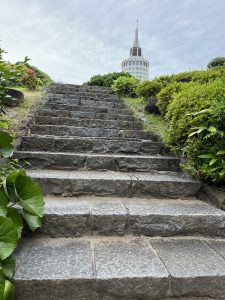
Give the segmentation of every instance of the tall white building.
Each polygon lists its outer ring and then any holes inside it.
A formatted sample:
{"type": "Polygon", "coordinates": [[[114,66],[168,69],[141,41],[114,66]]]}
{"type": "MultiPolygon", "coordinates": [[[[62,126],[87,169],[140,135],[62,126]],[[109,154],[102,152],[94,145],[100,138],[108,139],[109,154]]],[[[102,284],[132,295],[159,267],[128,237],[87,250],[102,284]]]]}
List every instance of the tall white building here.
{"type": "Polygon", "coordinates": [[[138,32],[138,20],[137,22],[137,26],[135,32],[135,37],[134,41],[133,46],[130,50],[130,54],[129,58],[123,60],[121,64],[122,70],[123,72],[127,72],[134,76],[135,77],[141,80],[141,81],[148,80],[149,76],[149,61],[145,59],[144,58],[142,54],[142,50],[139,45],[138,32]]]}

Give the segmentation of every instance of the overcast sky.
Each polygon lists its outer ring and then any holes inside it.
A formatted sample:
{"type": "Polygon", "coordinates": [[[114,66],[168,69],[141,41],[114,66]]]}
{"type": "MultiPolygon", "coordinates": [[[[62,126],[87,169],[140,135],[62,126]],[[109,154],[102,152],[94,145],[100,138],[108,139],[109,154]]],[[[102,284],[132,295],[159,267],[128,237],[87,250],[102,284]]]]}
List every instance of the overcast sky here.
{"type": "Polygon", "coordinates": [[[120,71],[120,61],[129,56],[129,48],[132,46],[137,17],[139,21],[139,35],[144,57],[150,61],[150,77],[192,69],[204,68],[211,59],[217,56],[225,56],[225,0],[0,0],[0,35],[1,45],[8,53],[5,58],[13,62],[21,60],[26,56],[31,57],[31,63],[49,74],[54,80],[71,83],[81,83],[87,80],[94,74],[102,74],[115,71],[120,71]]]}

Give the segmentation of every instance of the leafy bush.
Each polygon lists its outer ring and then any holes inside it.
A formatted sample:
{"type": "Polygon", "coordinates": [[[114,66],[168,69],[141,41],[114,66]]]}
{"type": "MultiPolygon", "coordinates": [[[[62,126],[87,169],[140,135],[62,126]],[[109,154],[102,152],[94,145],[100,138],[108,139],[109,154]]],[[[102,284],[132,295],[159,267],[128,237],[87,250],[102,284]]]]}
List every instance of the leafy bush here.
{"type": "MultiPolygon", "coordinates": [[[[15,270],[15,264],[12,255],[19,242],[24,224],[26,223],[32,231],[41,226],[41,222],[43,217],[44,205],[43,196],[39,185],[29,177],[26,174],[24,170],[17,170],[16,162],[1,161],[0,172],[0,300],[10,300],[13,296],[13,286],[10,280],[14,274],[15,270]]],[[[9,158],[12,154],[14,149],[12,143],[14,138],[4,131],[8,126],[7,122],[3,119],[4,111],[2,109],[0,116],[0,159],[9,158]]],[[[15,69],[11,73],[2,58],[4,51],[0,48],[0,101],[3,101],[6,95],[6,87],[13,78],[8,75],[10,74],[19,74],[20,65],[15,69]]]]}
{"type": "Polygon", "coordinates": [[[133,77],[126,77],[122,76],[115,80],[112,86],[112,90],[121,96],[125,96],[136,97],[137,95],[136,91],[138,86],[140,83],[141,82],[137,79],[133,77]]]}
{"type": "Polygon", "coordinates": [[[225,100],[224,102],[205,110],[199,112],[193,115],[203,115],[207,116],[208,125],[205,125],[194,128],[187,141],[185,151],[190,163],[193,168],[195,173],[199,175],[201,178],[205,179],[219,183],[225,183],[225,130],[224,126],[225,122],[225,100]]]}
{"type": "Polygon", "coordinates": [[[35,73],[37,80],[37,85],[49,85],[53,82],[49,75],[42,71],[36,67],[27,63],[26,62],[26,67],[29,69],[33,70],[35,73]]]}
{"type": "Polygon", "coordinates": [[[195,115],[192,113],[196,113],[204,109],[208,109],[216,107],[225,101],[225,87],[224,83],[222,79],[218,79],[207,84],[203,84],[191,83],[187,84],[179,93],[174,95],[174,98],[170,104],[169,104],[167,113],[165,117],[169,124],[169,128],[167,136],[166,141],[170,146],[173,150],[178,151],[182,149],[187,141],[188,137],[191,132],[191,128],[201,126],[204,124],[204,126],[210,126],[209,119],[207,114],[197,114],[195,115]]]}
{"type": "Polygon", "coordinates": [[[208,63],[207,67],[209,68],[212,68],[220,66],[224,66],[225,64],[225,57],[217,57],[213,59],[208,63]]]}
{"type": "Polygon", "coordinates": [[[3,60],[3,55],[5,52],[1,47],[0,50],[0,100],[1,112],[2,110],[2,105],[4,101],[4,100],[7,96],[7,95],[6,91],[8,86],[12,86],[13,85],[21,79],[21,75],[23,71],[24,67],[24,63],[26,63],[26,57],[24,61],[24,62],[21,63],[17,65],[13,65],[3,60]]]}
{"type": "Polygon", "coordinates": [[[143,97],[145,98],[143,99],[151,98],[149,97],[154,97],[159,93],[163,86],[159,82],[152,80],[154,81],[150,81],[146,80],[137,87],[137,92],[138,96],[143,97]]]}
{"type": "Polygon", "coordinates": [[[170,84],[169,84],[160,91],[157,95],[157,100],[158,98],[157,105],[161,113],[164,116],[166,114],[168,105],[169,105],[172,100],[174,95],[180,91],[181,91],[184,85],[184,83],[179,82],[175,82],[170,84]]]}
{"type": "Polygon", "coordinates": [[[112,72],[114,73],[103,74],[105,75],[100,75],[100,74],[92,76],[91,78],[86,84],[93,86],[100,86],[111,87],[114,81],[120,77],[124,76],[127,77],[132,77],[129,73],[121,72],[112,72]]]}
{"type": "Polygon", "coordinates": [[[42,85],[43,83],[39,80],[38,79],[34,70],[27,68],[26,69],[22,77],[21,81],[22,85],[26,87],[30,90],[35,90],[38,85],[42,85]]]}

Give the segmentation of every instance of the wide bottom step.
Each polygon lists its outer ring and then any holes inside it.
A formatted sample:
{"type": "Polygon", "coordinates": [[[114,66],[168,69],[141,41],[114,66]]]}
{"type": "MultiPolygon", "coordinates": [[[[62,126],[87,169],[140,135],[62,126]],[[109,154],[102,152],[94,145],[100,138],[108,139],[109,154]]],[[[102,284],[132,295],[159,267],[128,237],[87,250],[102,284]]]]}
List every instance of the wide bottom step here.
{"type": "Polygon", "coordinates": [[[200,240],[191,238],[187,239],[135,238],[129,236],[125,238],[93,238],[71,239],[42,239],[24,240],[17,254],[17,271],[14,278],[17,300],[103,300],[123,300],[180,299],[202,299],[225,300],[225,241],[205,239],[200,240]]]}

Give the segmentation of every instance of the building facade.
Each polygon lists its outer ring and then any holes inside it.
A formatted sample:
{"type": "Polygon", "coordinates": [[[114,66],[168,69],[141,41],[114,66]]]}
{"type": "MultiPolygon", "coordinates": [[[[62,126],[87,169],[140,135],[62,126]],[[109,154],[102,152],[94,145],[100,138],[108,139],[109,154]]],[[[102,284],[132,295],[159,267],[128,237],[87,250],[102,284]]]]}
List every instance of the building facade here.
{"type": "Polygon", "coordinates": [[[133,46],[130,50],[130,54],[129,58],[123,60],[121,64],[122,70],[124,72],[130,73],[130,74],[139,79],[142,81],[150,79],[149,78],[149,61],[145,59],[144,58],[142,54],[142,50],[140,46],[139,47],[138,28],[138,20],[137,22],[137,27],[135,31],[135,37],[134,41],[133,46]]]}

